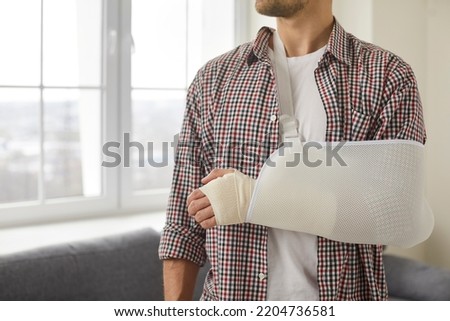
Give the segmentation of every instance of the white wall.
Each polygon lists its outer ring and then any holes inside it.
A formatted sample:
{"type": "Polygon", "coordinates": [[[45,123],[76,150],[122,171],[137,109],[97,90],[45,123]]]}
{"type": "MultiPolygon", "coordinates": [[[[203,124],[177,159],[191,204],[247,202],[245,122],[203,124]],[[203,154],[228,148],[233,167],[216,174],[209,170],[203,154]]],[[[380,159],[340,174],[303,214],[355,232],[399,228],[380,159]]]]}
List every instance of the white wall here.
{"type": "Polygon", "coordinates": [[[436,218],[436,225],[433,235],[427,243],[426,260],[438,266],[450,267],[450,134],[450,39],[448,34],[450,30],[450,0],[428,0],[427,9],[424,13],[427,18],[427,40],[425,44],[427,57],[426,74],[426,121],[428,132],[427,154],[428,158],[428,178],[427,182],[428,196],[436,218]]]}
{"type": "MultiPolygon", "coordinates": [[[[450,77],[450,43],[448,33],[450,29],[450,1],[446,0],[334,0],[333,7],[334,13],[340,23],[350,32],[364,40],[372,42],[399,55],[412,66],[418,82],[424,108],[424,113],[428,136],[426,151],[426,167],[427,177],[426,184],[427,196],[435,215],[436,224],[434,232],[428,241],[412,249],[402,249],[390,247],[388,251],[402,256],[414,258],[442,267],[450,268],[450,77]]],[[[259,16],[253,8],[254,0],[247,0],[249,4],[249,39],[253,38],[260,26],[265,25],[275,26],[274,19],[259,16]]]]}

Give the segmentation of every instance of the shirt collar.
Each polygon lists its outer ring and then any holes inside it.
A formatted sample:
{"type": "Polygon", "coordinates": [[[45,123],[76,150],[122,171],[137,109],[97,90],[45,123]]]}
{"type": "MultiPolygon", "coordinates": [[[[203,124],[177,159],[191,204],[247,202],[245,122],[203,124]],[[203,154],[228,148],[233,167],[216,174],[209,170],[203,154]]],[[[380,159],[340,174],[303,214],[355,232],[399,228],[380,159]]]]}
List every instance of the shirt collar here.
{"type": "MultiPolygon", "coordinates": [[[[339,61],[349,65],[351,64],[351,58],[349,54],[351,51],[349,47],[349,41],[347,33],[335,18],[335,21],[327,46],[326,52],[333,56],[339,61]]],[[[270,62],[268,54],[268,46],[270,37],[275,29],[267,27],[262,27],[259,31],[253,43],[251,51],[247,59],[248,64],[250,65],[257,60],[270,62]]]]}

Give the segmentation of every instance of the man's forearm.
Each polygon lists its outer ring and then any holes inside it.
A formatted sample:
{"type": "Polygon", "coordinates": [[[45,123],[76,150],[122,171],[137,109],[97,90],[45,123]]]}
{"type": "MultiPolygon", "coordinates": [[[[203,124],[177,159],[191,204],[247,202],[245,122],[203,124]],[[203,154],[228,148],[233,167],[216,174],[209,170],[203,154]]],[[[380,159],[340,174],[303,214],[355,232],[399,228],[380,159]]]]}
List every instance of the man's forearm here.
{"type": "Polygon", "coordinates": [[[164,296],[166,301],[187,300],[192,300],[199,268],[199,266],[191,261],[180,259],[169,259],[164,261],[163,265],[164,283],[164,296]]]}

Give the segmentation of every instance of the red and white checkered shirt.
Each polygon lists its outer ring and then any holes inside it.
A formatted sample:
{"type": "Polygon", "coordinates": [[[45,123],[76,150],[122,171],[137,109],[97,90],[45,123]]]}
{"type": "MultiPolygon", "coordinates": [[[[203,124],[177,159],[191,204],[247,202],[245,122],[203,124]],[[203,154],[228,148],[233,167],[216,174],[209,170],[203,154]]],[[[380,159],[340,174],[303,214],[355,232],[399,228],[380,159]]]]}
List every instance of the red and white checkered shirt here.
{"type": "MultiPolygon", "coordinates": [[[[162,235],[159,253],[161,259],[177,258],[189,260],[200,265],[208,258],[212,267],[206,278],[202,300],[265,300],[267,289],[267,228],[259,225],[245,224],[216,227],[205,231],[187,213],[186,199],[190,193],[201,185],[200,179],[215,168],[234,168],[256,179],[265,160],[279,146],[279,110],[275,78],[268,54],[268,41],[272,33],[270,28],[262,28],[253,42],[245,44],[207,63],[199,72],[189,88],[183,126],[180,134],[172,188],[167,211],[167,221],[162,235]]],[[[327,115],[326,141],[401,139],[415,140],[425,144],[425,133],[421,103],[414,75],[409,65],[393,54],[373,45],[361,41],[349,34],[336,21],[325,53],[315,72],[316,81],[327,115]]],[[[320,300],[387,300],[387,289],[382,258],[382,246],[342,243],[319,237],[317,274],[320,300]]]]}

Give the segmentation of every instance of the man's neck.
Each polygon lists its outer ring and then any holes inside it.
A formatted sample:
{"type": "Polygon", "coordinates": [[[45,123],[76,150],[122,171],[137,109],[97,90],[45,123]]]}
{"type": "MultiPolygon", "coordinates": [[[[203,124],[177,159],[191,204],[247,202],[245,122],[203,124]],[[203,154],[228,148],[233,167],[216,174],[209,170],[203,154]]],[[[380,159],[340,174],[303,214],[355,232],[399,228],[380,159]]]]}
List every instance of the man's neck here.
{"type": "Polygon", "coordinates": [[[290,57],[302,56],[313,52],[321,48],[326,45],[334,25],[334,19],[332,13],[331,8],[323,8],[315,6],[311,6],[306,8],[293,17],[287,18],[277,17],[277,30],[285,47],[287,56],[290,57]]]}

